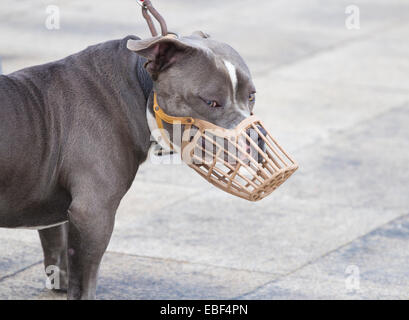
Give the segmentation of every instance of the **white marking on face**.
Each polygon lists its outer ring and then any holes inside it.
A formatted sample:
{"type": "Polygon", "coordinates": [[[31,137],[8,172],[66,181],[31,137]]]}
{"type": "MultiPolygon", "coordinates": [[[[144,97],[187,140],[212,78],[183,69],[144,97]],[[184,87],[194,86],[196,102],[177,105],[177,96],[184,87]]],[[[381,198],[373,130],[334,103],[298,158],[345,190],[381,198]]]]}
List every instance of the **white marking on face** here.
{"type": "Polygon", "coordinates": [[[237,72],[235,66],[230,62],[226,60],[223,60],[224,63],[227,69],[232,83],[233,89],[233,103],[234,109],[244,117],[248,117],[250,114],[249,108],[246,106],[239,106],[236,101],[236,93],[238,82],[237,76],[237,72]]]}
{"type": "Polygon", "coordinates": [[[237,79],[236,69],[234,65],[230,62],[226,60],[223,60],[226,67],[229,73],[230,78],[232,83],[233,89],[233,94],[234,98],[235,96],[237,85],[238,80],[237,79]]]}

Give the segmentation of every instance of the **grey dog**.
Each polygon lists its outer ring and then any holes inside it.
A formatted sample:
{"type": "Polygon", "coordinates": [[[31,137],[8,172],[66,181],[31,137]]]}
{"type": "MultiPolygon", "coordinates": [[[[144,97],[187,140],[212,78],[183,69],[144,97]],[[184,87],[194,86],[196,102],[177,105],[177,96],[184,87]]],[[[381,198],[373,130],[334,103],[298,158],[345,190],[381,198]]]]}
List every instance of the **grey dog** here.
{"type": "MultiPolygon", "coordinates": [[[[68,290],[68,299],[94,299],[96,294],[97,276],[100,262],[110,240],[117,208],[122,198],[130,187],[139,167],[146,159],[152,143],[151,132],[154,128],[152,101],[153,91],[157,94],[159,104],[167,114],[200,118],[226,128],[234,127],[252,112],[255,90],[248,67],[238,53],[228,45],[214,40],[202,32],[196,32],[189,36],[173,38],[159,36],[142,40],[134,36],[95,45],[59,61],[28,68],[0,77],[0,228],[38,228],[43,249],[45,266],[54,265],[60,268],[60,288],[68,290]]],[[[170,125],[164,125],[171,132],[170,125]]]]}

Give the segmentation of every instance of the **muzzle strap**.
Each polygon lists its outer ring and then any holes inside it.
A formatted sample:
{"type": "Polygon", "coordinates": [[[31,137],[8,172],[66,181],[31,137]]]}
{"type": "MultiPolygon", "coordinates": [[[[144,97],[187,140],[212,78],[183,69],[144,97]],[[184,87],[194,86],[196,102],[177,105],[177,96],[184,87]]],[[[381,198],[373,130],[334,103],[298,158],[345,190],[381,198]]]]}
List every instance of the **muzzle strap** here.
{"type": "Polygon", "coordinates": [[[171,150],[175,150],[172,143],[164,132],[163,121],[172,125],[176,124],[191,125],[194,123],[194,119],[190,117],[177,117],[168,115],[163,111],[159,105],[157,100],[157,96],[156,92],[154,92],[153,97],[154,101],[153,102],[153,109],[155,114],[155,118],[157,125],[160,130],[162,138],[163,139],[164,139],[171,149],[171,150]]]}
{"type": "Polygon", "coordinates": [[[155,117],[159,128],[163,130],[163,125],[162,121],[164,121],[170,124],[178,124],[191,125],[194,123],[194,119],[190,117],[178,117],[167,115],[160,107],[157,100],[157,95],[155,91],[154,93],[154,100],[153,109],[155,113],[155,117]]]}

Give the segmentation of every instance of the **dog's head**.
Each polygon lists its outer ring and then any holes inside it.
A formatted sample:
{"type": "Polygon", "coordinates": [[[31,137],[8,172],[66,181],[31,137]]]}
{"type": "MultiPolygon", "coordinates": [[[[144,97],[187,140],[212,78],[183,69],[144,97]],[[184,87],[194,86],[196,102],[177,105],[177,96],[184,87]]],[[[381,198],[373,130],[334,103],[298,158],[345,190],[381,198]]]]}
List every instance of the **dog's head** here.
{"type": "Polygon", "coordinates": [[[247,65],[238,53],[228,45],[214,40],[202,32],[196,32],[190,36],[177,38],[160,36],[142,40],[128,40],[128,48],[147,59],[146,68],[154,81],[154,89],[157,94],[160,106],[168,114],[174,116],[188,116],[205,120],[223,128],[233,128],[244,119],[250,115],[255,103],[255,88],[247,65]]]}
{"type": "MultiPolygon", "coordinates": [[[[181,38],[168,36],[161,36],[143,40],[128,40],[128,48],[147,59],[145,66],[154,81],[153,89],[156,94],[158,104],[153,103],[158,127],[165,126],[156,139],[154,125],[150,125],[152,137],[161,144],[161,138],[170,139],[171,150],[182,151],[182,158],[202,176],[210,182],[228,192],[253,201],[258,200],[270,193],[290,175],[296,168],[295,162],[290,159],[265,129],[262,121],[255,116],[251,116],[255,102],[255,88],[247,65],[238,53],[227,44],[215,41],[202,32],[197,32],[190,36],[181,38]],[[173,123],[173,128],[184,126],[181,144],[176,134],[169,123],[173,123]],[[169,116],[177,117],[181,124],[181,118],[189,117],[194,119],[183,119],[183,125],[174,126],[175,119],[169,116]],[[289,166],[285,159],[286,158],[295,166],[289,166]]],[[[155,121],[148,116],[148,124],[155,121]]],[[[152,101],[148,101],[148,106],[152,106],[152,101]]]]}

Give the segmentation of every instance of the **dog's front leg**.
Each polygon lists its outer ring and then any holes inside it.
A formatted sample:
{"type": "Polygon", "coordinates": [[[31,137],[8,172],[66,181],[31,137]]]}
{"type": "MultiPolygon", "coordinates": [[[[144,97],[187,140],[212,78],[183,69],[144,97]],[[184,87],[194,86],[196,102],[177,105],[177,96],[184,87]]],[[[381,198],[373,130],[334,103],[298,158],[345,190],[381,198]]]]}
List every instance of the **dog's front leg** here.
{"type": "Polygon", "coordinates": [[[58,277],[59,275],[58,287],[55,282],[53,285],[53,290],[62,291],[66,291],[68,287],[67,264],[67,245],[68,227],[68,223],[64,223],[64,224],[57,226],[45,229],[39,230],[39,234],[44,254],[44,264],[47,274],[55,271],[51,268],[58,267],[58,277]]]}
{"type": "Polygon", "coordinates": [[[114,224],[114,218],[116,209],[109,205],[104,205],[94,199],[91,201],[74,199],[69,210],[68,253],[68,273],[69,277],[68,290],[68,299],[95,299],[96,295],[96,288],[98,271],[101,260],[109,242],[112,232],[114,224]]]}

